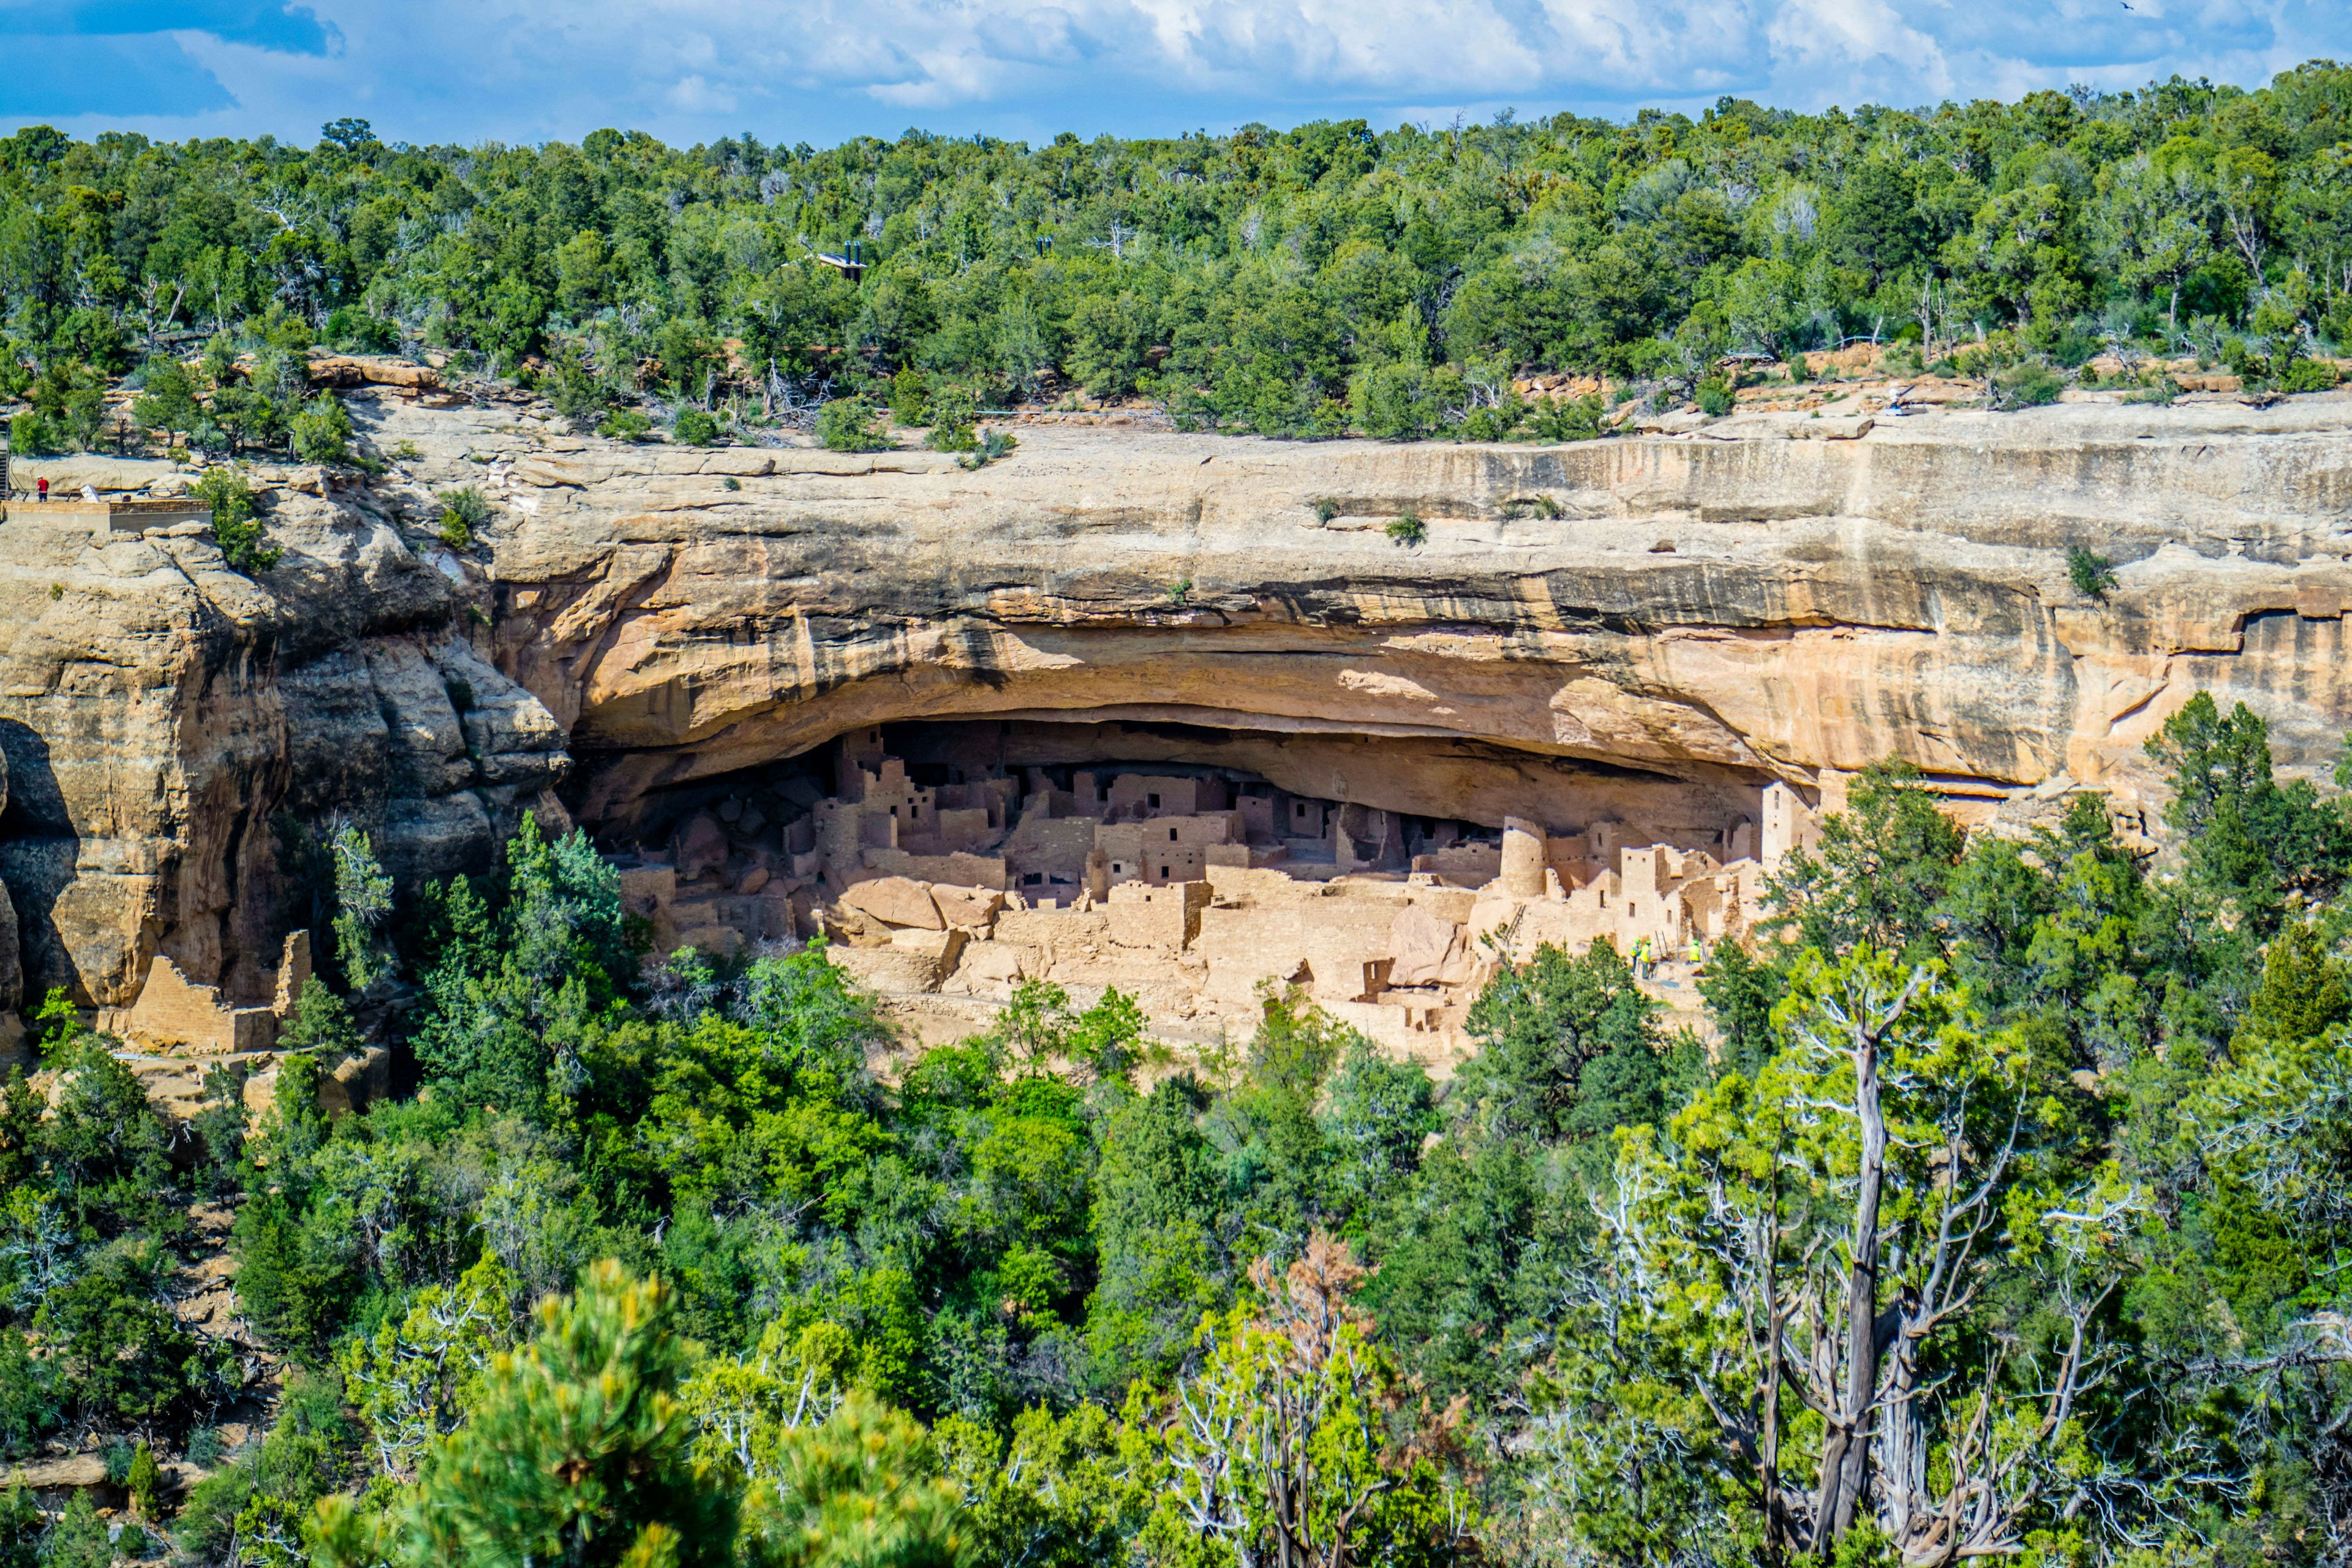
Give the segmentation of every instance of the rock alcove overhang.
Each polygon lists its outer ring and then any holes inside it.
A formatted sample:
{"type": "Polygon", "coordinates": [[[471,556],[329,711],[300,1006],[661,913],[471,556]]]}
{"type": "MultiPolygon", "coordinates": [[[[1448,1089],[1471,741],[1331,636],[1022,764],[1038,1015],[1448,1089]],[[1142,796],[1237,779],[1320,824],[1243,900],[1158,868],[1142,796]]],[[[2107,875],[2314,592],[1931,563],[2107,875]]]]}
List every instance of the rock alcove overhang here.
{"type": "Polygon", "coordinates": [[[1216,773],[1236,781],[1260,781],[1290,795],[1496,830],[1514,816],[1570,833],[1603,821],[1637,824],[1662,837],[1702,839],[1757,816],[1761,789],[1772,777],[1762,770],[1690,763],[1678,769],[1531,750],[1493,739],[1421,731],[1401,724],[1376,731],[1233,711],[1154,704],[1115,710],[1013,709],[951,718],[898,717],[823,735],[815,743],[747,760],[736,745],[710,752],[687,747],[649,753],[587,754],[572,795],[575,816],[610,848],[657,843],[689,814],[730,797],[770,789],[802,805],[842,788],[834,742],[878,736],[878,751],[904,759],[922,783],[953,783],[1045,771],[1066,788],[1072,771],[1216,773]]]}

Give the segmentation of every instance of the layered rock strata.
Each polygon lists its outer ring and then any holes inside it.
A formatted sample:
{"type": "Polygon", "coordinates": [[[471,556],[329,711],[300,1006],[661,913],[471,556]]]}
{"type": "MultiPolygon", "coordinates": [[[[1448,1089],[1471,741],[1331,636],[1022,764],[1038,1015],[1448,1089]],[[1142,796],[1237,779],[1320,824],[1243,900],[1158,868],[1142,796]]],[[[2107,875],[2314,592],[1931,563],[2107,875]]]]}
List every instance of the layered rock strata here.
{"type": "MultiPolygon", "coordinates": [[[[1499,825],[1510,814],[1568,830],[1641,799],[1691,801],[1780,779],[1832,805],[1843,774],[1888,754],[1915,761],[1956,798],[1990,805],[2074,782],[2139,790],[2138,743],[2200,686],[2264,712],[2289,766],[2324,766],[2352,718],[2340,640],[2352,580],[2352,401],[2331,394],[2257,410],[2228,401],[1833,422],[1749,415],[1702,431],[1547,448],[1279,443],[1098,431],[1029,431],[1013,458],[971,472],[933,453],[631,447],[573,436],[527,407],[430,409],[385,389],[354,394],[353,415],[394,471],[367,483],[293,469],[272,476],[268,520],[286,563],[257,580],[229,572],[203,537],[91,539],[14,507],[0,529],[0,751],[10,770],[0,849],[28,991],[62,984],[90,1003],[128,1006],[158,952],[235,1005],[258,1004],[299,900],[286,832],[341,810],[368,824],[408,879],[482,864],[495,835],[532,805],[630,838],[692,792],[865,726],[942,719],[1123,724],[1176,748],[1250,747],[1250,770],[1301,795],[1499,825]],[[436,544],[435,492],[478,484],[499,512],[478,547],[436,544]],[[2070,545],[2112,558],[2117,586],[2095,600],[2068,581],[2070,545]],[[1427,531],[1412,549],[1387,533],[1408,512],[1427,531]]],[[[169,492],[173,478],[116,466],[94,488],[169,492]]]]}

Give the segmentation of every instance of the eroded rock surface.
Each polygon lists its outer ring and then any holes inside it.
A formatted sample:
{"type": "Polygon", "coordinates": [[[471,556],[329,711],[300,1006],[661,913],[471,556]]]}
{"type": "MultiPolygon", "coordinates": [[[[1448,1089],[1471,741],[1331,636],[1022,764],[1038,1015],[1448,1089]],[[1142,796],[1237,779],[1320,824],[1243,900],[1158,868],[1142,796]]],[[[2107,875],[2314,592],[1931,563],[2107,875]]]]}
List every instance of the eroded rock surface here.
{"type": "MultiPolygon", "coordinates": [[[[396,529],[397,487],[330,488],[315,474],[267,472],[271,537],[287,551],[280,566],[257,581],[230,571],[209,538],[138,537],[103,541],[19,501],[0,524],[0,747],[11,785],[0,825],[0,876],[14,903],[26,995],[62,984],[85,1004],[127,1007],[160,952],[192,984],[220,986],[233,1002],[266,1001],[284,932],[311,896],[280,838],[297,822],[316,829],[338,809],[371,825],[390,865],[411,877],[485,861],[499,827],[560,776],[567,762],[553,719],[474,649],[457,587],[405,543],[396,529]],[[451,693],[470,690],[462,717],[451,693]]],[[[167,465],[113,465],[111,478],[168,479],[167,465]]]]}
{"type": "Polygon", "coordinates": [[[1031,430],[1011,459],[969,473],[937,454],[616,447],[512,407],[434,410],[377,387],[352,403],[394,473],[349,487],[303,469],[278,475],[268,521],[287,562],[257,582],[229,572],[205,540],[73,537],[16,506],[0,531],[0,750],[10,770],[0,849],[30,990],[65,983],[90,1000],[122,1006],[160,951],[192,982],[260,1000],[296,894],[272,824],[352,813],[410,879],[482,864],[493,837],[563,776],[562,806],[593,826],[626,832],[665,791],[801,752],[856,727],[917,719],[1028,719],[1150,725],[1163,755],[1197,750],[1315,796],[1498,824],[1601,793],[1699,792],[1778,778],[1833,800],[1843,773],[1892,753],[1918,763],[1956,796],[1990,804],[2069,778],[2138,790],[2138,743],[2200,687],[2263,711],[2289,766],[2321,767],[2352,720],[2340,643],[2352,582],[2352,398],[1924,415],[1820,439],[1802,417],[1747,416],[1693,433],[1546,448],[1280,443],[1083,430],[1031,430]],[[454,552],[433,541],[436,490],[479,484],[499,511],[479,546],[454,552]],[[2095,602],[2068,582],[2069,545],[2113,558],[2118,586],[2095,602]],[[1426,524],[1426,542],[1402,549],[1384,531],[1408,510],[1426,524]]]}

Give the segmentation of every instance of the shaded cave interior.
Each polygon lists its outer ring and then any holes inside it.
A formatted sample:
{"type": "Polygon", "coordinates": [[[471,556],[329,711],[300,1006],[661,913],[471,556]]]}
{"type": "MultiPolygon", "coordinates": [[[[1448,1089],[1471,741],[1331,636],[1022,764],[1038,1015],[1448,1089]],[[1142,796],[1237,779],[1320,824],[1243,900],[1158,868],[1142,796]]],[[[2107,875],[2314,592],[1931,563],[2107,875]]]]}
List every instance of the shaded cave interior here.
{"type": "MultiPolygon", "coordinates": [[[[693,778],[696,752],[604,752],[582,771],[671,769],[669,782],[616,795],[583,778],[572,799],[616,803],[583,824],[617,871],[623,902],[659,955],[688,946],[720,961],[820,934],[861,984],[966,1027],[1027,980],[1048,980],[1080,1000],[1114,986],[1138,997],[1156,1026],[1205,1038],[1247,1026],[1265,984],[1295,985],[1384,1048],[1444,1066],[1465,1051],[1467,1010],[1496,963],[1549,942],[1575,952],[1602,938],[1663,972],[1697,964],[1704,943],[1747,938],[1769,868],[1813,831],[1810,808],[1786,783],[1696,766],[1685,775],[1453,736],[1204,726],[1156,719],[1045,712],[867,724],[755,765],[693,778]]],[[[310,963],[307,945],[289,941],[270,1003],[242,1005],[159,960],[161,977],[106,1024],[127,1038],[264,1061],[310,963]]],[[[1665,974],[1663,1000],[1692,983],[1665,974]]]]}

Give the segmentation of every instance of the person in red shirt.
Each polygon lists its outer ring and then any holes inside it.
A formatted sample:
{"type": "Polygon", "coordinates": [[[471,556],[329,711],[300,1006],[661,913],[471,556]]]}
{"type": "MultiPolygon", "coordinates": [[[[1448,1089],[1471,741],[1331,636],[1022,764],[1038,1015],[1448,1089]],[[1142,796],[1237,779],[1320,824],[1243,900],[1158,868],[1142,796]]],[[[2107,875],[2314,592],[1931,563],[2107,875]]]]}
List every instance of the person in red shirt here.
{"type": "Polygon", "coordinates": [[[38,502],[46,503],[47,498],[49,482],[46,476],[37,479],[37,498],[38,502]]]}

